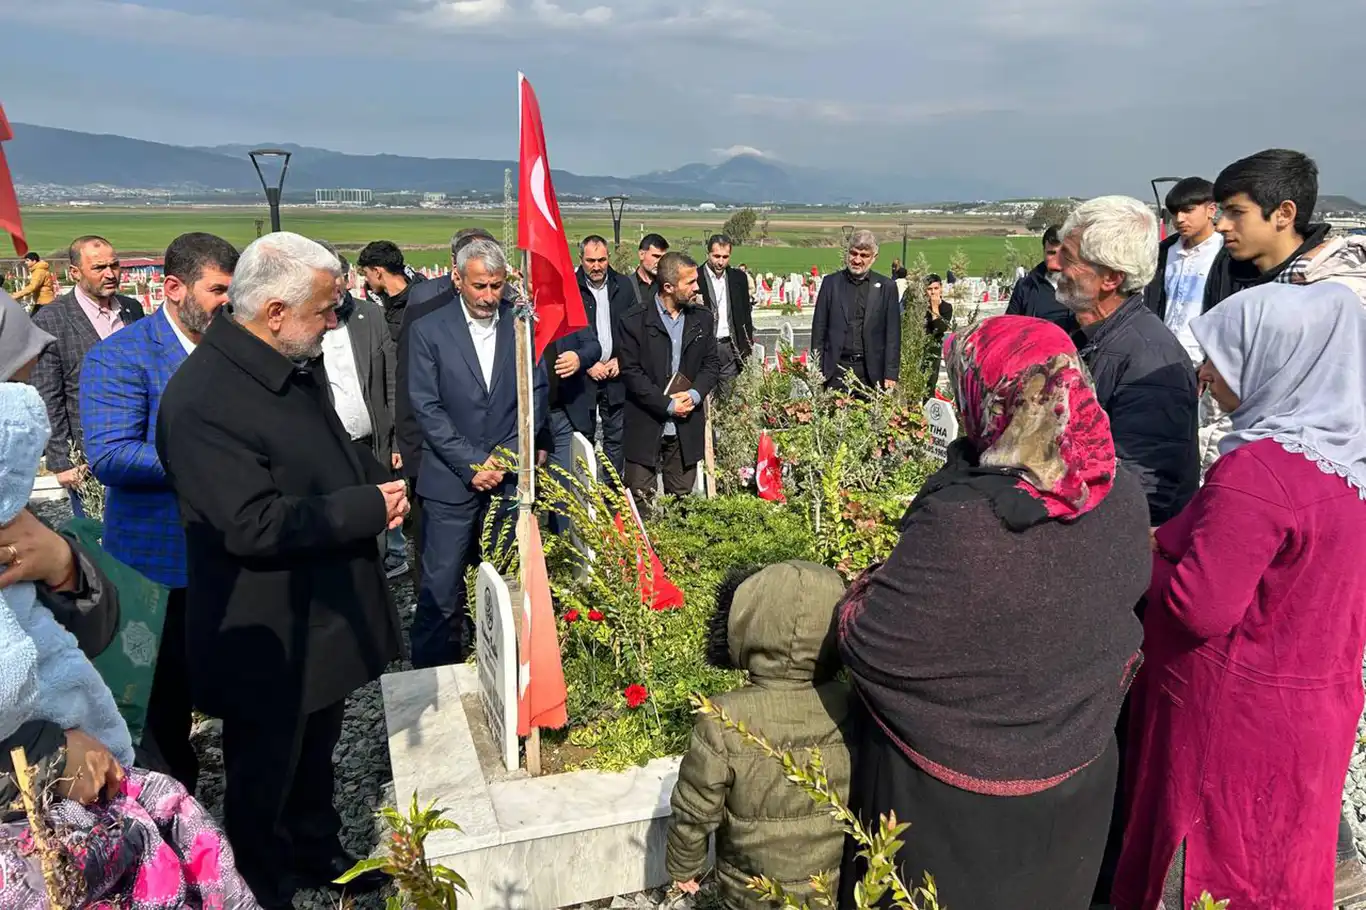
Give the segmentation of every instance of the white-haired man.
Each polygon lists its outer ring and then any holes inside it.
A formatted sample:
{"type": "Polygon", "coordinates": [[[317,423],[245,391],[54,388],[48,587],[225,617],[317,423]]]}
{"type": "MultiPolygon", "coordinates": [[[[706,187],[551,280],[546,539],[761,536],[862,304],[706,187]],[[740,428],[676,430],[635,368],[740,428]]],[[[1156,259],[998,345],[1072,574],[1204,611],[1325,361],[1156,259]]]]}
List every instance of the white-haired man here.
{"type": "Polygon", "coordinates": [[[1180,512],[1198,489],[1198,393],[1192,362],[1173,333],[1143,302],[1142,293],[1155,274],[1158,242],[1156,217],[1145,203],[1125,196],[1104,196],[1085,202],[1070,215],[1063,227],[1057,299],[1075,313],[1085,341],[1080,353],[1091,371],[1099,401],[1109,416],[1118,458],[1137,474],[1147,495],[1152,526],[1160,525],[1180,512]]]}
{"type": "MultiPolygon", "coordinates": [[[[459,306],[444,306],[418,319],[410,328],[408,378],[410,403],[422,436],[417,492],[423,504],[423,525],[419,539],[422,579],[410,635],[413,666],[421,668],[464,662],[474,643],[474,628],[466,608],[465,572],[478,561],[482,527],[489,508],[498,508],[500,521],[510,518],[515,502],[515,472],[503,470],[499,450],[518,451],[518,406],[513,306],[502,298],[508,267],[501,247],[494,240],[476,239],[461,248],[456,260],[460,277],[459,306]]],[[[543,432],[547,413],[547,385],[543,365],[536,366],[534,381],[534,412],[543,432]]]]}
{"type": "MultiPolygon", "coordinates": [[[[345,697],[380,674],[399,653],[401,638],[383,570],[383,534],[403,521],[408,506],[402,481],[394,481],[369,448],[353,442],[329,401],[327,380],[318,368],[325,332],[335,326],[340,262],[320,244],[284,231],[258,238],[240,255],[230,291],[231,317],[213,320],[199,344],[166,385],[157,422],[156,449],[179,502],[188,560],[187,627],[190,685],[198,709],[223,719],[226,827],[241,872],[263,907],[289,908],[295,888],[324,886],[352,863],[339,841],[340,819],[333,805],[333,750],[340,736],[345,697]]],[[[371,875],[350,890],[371,890],[383,884],[383,876],[371,875]]]]}
{"type": "Polygon", "coordinates": [[[813,316],[811,350],[818,354],[827,386],[842,385],[850,373],[864,384],[875,388],[895,386],[898,380],[901,354],[901,313],[894,280],[871,270],[878,253],[877,239],[870,230],[857,230],[851,235],[846,252],[846,268],[821,284],[813,316]]]}

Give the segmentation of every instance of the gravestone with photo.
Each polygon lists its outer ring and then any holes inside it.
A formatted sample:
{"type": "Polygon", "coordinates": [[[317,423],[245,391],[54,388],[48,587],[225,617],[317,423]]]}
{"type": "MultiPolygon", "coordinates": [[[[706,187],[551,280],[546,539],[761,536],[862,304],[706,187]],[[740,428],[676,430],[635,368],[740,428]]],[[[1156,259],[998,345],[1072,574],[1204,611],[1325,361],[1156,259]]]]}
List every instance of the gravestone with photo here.
{"type": "Polygon", "coordinates": [[[947,459],[947,447],[959,434],[959,425],[951,403],[937,398],[933,398],[925,403],[924,412],[930,434],[930,448],[933,455],[942,461],[947,459]]]}
{"type": "Polygon", "coordinates": [[[510,592],[503,578],[492,564],[484,562],[479,565],[477,580],[478,613],[477,634],[477,667],[484,713],[500,758],[509,772],[519,767],[519,745],[517,733],[517,674],[518,670],[517,637],[510,592]]]}

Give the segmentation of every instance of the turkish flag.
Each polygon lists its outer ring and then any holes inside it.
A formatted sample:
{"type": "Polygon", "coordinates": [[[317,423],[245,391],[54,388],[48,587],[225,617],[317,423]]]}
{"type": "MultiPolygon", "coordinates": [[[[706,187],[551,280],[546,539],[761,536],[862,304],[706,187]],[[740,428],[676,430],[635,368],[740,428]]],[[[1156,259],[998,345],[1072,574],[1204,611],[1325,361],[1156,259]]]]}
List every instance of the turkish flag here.
{"type": "Polygon", "coordinates": [[[782,491],[782,464],[776,453],[776,446],[771,436],[765,432],[760,435],[757,455],[755,479],[759,497],[766,500],[776,502],[786,502],[785,496],[782,491]]]}
{"type": "Polygon", "coordinates": [[[587,327],[588,323],[552,182],[550,166],[538,103],[531,85],[519,72],[520,109],[521,113],[518,208],[518,246],[528,253],[529,267],[527,277],[535,305],[534,344],[535,359],[539,362],[546,347],[555,340],[587,327]]]}
{"type": "MultiPolygon", "coordinates": [[[[628,489],[625,494],[638,535],[637,548],[637,585],[643,606],[657,612],[680,609],[684,606],[684,593],[668,579],[661,562],[649,540],[641,517],[635,503],[633,495],[628,489]]],[[[625,539],[628,534],[621,515],[617,514],[614,519],[617,530],[625,539]]]]}
{"type": "MultiPolygon", "coordinates": [[[[0,145],[0,227],[10,234],[16,254],[21,257],[27,254],[29,250],[25,237],[18,203],[12,178],[2,145],[0,145]]],[[[0,143],[14,139],[13,132],[0,104],[0,143]]]]}
{"type": "Polygon", "coordinates": [[[518,735],[524,737],[529,735],[532,728],[561,729],[567,724],[567,694],[541,537],[537,521],[528,522],[528,544],[524,576],[523,611],[519,648],[518,735]]]}

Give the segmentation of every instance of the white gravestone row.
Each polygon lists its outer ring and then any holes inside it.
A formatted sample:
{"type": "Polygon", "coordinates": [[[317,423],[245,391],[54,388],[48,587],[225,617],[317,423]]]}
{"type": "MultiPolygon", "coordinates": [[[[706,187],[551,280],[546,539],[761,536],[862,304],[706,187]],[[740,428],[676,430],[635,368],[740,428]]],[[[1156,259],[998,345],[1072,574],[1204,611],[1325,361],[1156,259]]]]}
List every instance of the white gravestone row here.
{"type": "Polygon", "coordinates": [[[519,768],[519,743],[517,733],[518,673],[517,636],[510,593],[505,581],[492,564],[485,562],[479,566],[477,580],[478,614],[477,637],[477,665],[483,709],[494,743],[505,766],[510,772],[519,768]]]}
{"type": "Polygon", "coordinates": [[[937,398],[931,398],[923,407],[929,429],[931,452],[942,461],[947,459],[947,446],[959,436],[959,426],[952,404],[937,398]]]}

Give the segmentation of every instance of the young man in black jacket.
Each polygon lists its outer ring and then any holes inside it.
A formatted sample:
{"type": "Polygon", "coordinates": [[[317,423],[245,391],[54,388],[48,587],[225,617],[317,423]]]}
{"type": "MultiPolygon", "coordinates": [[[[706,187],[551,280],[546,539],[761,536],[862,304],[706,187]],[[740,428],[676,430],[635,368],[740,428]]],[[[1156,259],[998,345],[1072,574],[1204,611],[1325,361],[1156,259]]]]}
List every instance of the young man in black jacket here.
{"type": "Polygon", "coordinates": [[[409,277],[402,251],[392,241],[380,240],[368,244],[359,251],[356,264],[364,276],[367,288],[381,299],[386,322],[392,338],[397,344],[404,311],[408,305],[409,293],[414,284],[409,277]]]}
{"type": "Polygon", "coordinates": [[[1071,335],[1078,327],[1075,315],[1057,300],[1056,287],[1060,271],[1059,256],[1061,245],[1058,228],[1050,225],[1044,233],[1042,243],[1044,259],[1015,285],[1005,315],[1021,315],[1044,319],[1058,325],[1071,335]]]}

